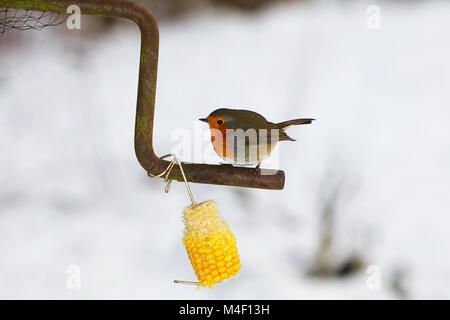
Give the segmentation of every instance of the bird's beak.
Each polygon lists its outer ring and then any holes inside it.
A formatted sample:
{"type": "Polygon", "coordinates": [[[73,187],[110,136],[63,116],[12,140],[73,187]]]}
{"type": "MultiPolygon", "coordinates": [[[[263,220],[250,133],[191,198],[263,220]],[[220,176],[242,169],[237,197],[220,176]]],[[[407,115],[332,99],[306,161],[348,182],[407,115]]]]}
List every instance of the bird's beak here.
{"type": "Polygon", "coordinates": [[[209,120],[206,118],[200,118],[199,120],[204,122],[209,123],[209,120]]]}

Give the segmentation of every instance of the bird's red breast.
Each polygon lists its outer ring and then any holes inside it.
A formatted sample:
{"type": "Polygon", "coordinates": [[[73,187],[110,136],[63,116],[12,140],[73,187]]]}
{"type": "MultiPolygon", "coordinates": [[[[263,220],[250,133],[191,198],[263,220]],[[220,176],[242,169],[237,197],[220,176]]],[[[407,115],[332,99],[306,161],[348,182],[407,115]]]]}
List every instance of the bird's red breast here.
{"type": "MultiPolygon", "coordinates": [[[[227,147],[226,130],[233,128],[229,128],[222,117],[208,116],[207,118],[211,133],[211,141],[214,149],[217,154],[223,158],[227,158],[227,147]]],[[[228,154],[228,156],[233,157],[233,155],[228,154]]]]}

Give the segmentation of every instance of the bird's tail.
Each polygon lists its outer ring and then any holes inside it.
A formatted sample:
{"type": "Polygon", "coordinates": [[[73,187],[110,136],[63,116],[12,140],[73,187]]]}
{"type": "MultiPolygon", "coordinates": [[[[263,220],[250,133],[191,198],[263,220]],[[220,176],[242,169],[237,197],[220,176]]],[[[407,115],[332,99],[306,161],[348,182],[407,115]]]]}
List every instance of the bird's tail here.
{"type": "Polygon", "coordinates": [[[291,126],[294,125],[310,124],[316,119],[308,118],[304,118],[300,119],[295,119],[282,122],[275,124],[277,128],[282,129],[286,129],[291,126]]]}

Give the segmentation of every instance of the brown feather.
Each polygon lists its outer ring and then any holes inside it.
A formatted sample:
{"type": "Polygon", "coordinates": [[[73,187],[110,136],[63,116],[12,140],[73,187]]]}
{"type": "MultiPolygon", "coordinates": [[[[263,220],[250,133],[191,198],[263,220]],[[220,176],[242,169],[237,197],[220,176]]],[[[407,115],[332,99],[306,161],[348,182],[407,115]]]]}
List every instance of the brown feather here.
{"type": "Polygon", "coordinates": [[[304,118],[300,119],[295,119],[282,122],[276,124],[274,125],[278,128],[284,129],[289,127],[293,125],[311,124],[315,119],[309,118],[304,118]]]}

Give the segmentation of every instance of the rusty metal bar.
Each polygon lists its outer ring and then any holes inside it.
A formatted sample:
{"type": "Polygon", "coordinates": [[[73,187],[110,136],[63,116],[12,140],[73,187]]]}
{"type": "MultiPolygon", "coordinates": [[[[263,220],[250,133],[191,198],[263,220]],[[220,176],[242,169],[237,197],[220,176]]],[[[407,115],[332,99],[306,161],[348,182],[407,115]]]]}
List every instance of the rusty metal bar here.
{"type": "MultiPolygon", "coordinates": [[[[135,151],[139,162],[144,169],[155,176],[166,169],[170,162],[159,158],[155,153],[153,147],[153,129],[157,76],[159,44],[159,36],[158,25],[150,12],[141,5],[130,1],[118,0],[0,0],[0,7],[7,8],[66,13],[67,8],[71,5],[79,5],[82,14],[123,18],[131,20],[139,26],[141,34],[141,49],[135,132],[135,151]]],[[[279,190],[284,188],[285,175],[283,171],[269,171],[262,169],[262,175],[255,174],[253,168],[233,167],[229,165],[216,165],[183,163],[186,176],[189,182],[279,190]]],[[[171,179],[182,181],[182,176],[179,168],[175,166],[170,175],[171,179]]]]}

